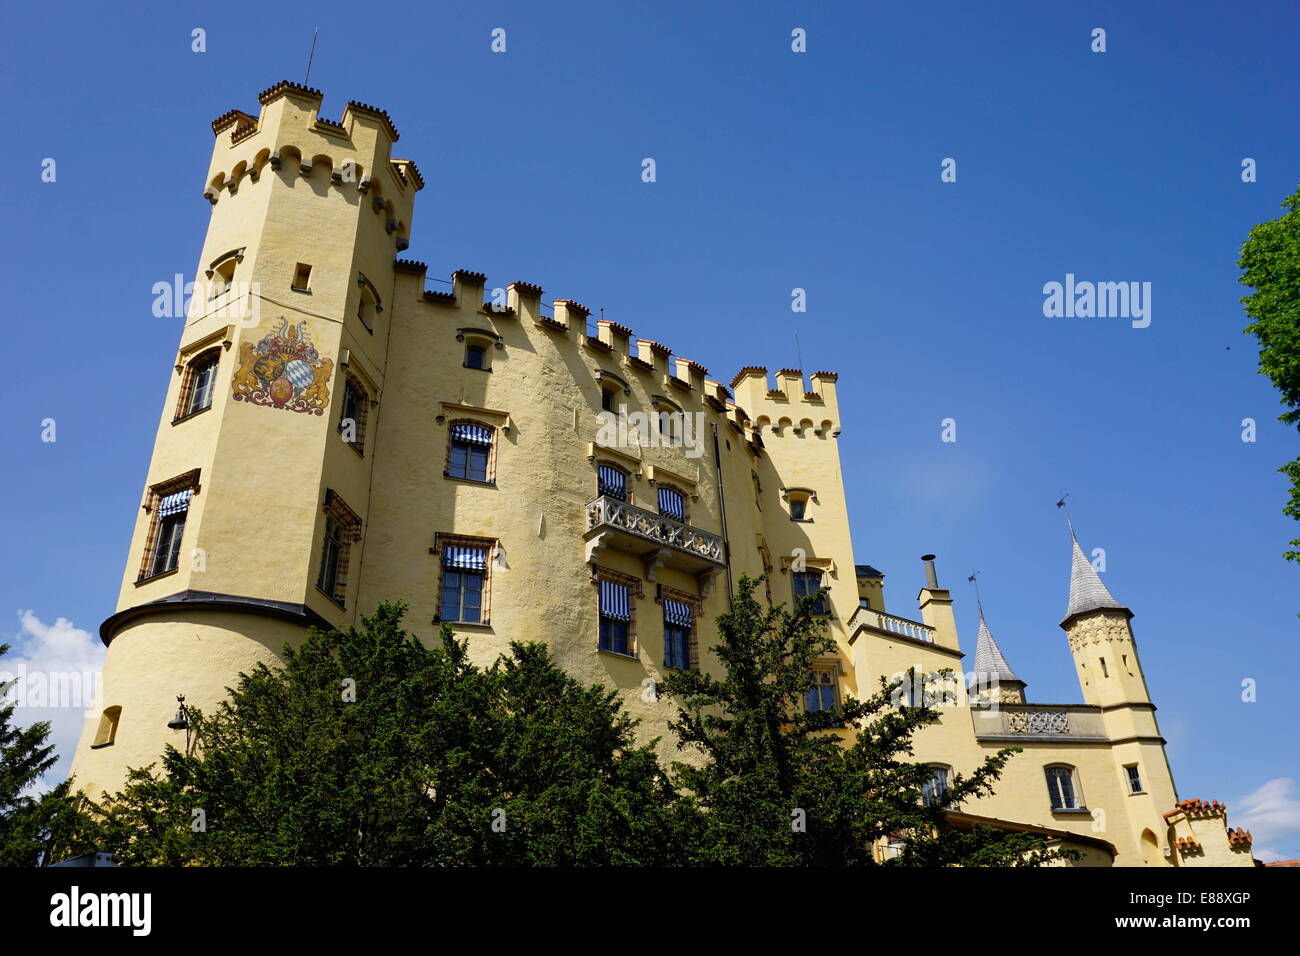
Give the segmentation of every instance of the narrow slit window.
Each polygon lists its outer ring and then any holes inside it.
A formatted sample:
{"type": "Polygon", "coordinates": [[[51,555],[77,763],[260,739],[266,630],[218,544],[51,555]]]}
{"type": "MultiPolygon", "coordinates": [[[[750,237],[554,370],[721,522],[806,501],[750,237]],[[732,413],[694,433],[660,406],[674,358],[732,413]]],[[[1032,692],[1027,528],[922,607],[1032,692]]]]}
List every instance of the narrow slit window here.
{"type": "Polygon", "coordinates": [[[308,264],[298,263],[295,268],[294,278],[291,288],[296,291],[301,291],[305,292],[310,290],[311,265],[308,264]]]}

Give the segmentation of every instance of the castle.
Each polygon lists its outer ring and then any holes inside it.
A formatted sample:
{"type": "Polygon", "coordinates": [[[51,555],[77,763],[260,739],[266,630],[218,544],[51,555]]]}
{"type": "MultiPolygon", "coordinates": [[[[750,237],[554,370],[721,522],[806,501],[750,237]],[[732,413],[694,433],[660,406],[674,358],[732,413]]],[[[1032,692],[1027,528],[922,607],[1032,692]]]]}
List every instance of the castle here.
{"type": "MultiPolygon", "coordinates": [[[[311,626],[348,626],[385,598],[408,601],[407,626],[427,641],[447,621],[483,664],[507,650],[510,639],[543,639],[573,677],[618,688],[647,736],[662,735],[673,704],[641,692],[671,667],[715,668],[712,627],[740,575],[767,575],[765,599],[778,604],[829,586],[827,617],[838,648],[809,675],[808,708],[871,693],[882,675],[974,670],[975,688],[955,680],[939,723],[919,733],[916,754],[935,768],[931,794],[1002,746],[1019,746],[993,796],[948,816],[953,826],[988,825],[1036,832],[1081,852],[1080,865],[1252,865],[1249,833],[1228,829],[1221,804],[1178,799],[1125,607],[1115,600],[1074,540],[1065,630],[1085,703],[1032,704],[981,615],[973,668],[964,665],[950,596],[927,555],[917,621],[887,611],[882,573],[854,560],[838,447],[841,425],[834,372],[745,367],[725,386],[698,363],[564,298],[544,306],[542,287],[521,281],[494,288],[483,274],[457,269],[446,291],[426,291],[426,265],[403,259],[423,178],[415,162],[390,156],[399,133],[385,110],[349,101],[339,123],[320,116],[321,92],[283,81],[260,94],[259,115],[232,110],[212,121],[216,141],[203,195],[213,205],[196,284],[168,387],[116,611],[100,628],[107,651],[101,709],[88,723],[72,764],[78,784],[94,795],[122,785],[127,768],[151,764],[181,732],[170,725],[178,694],[204,709],[213,707],[239,672],[269,662],[311,626]]],[[[661,756],[678,756],[666,737],[661,756]]]]}

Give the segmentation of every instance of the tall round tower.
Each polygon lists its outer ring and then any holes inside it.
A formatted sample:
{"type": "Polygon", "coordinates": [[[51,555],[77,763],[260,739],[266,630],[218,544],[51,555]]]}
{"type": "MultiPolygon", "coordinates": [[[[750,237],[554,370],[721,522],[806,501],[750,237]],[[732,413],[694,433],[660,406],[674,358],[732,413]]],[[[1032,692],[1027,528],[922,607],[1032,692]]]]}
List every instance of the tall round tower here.
{"type": "Polygon", "coordinates": [[[116,612],[100,628],[108,649],[102,684],[102,711],[88,721],[72,765],[78,784],[93,795],[119,788],[126,768],[154,763],[166,742],[182,743],[183,735],[168,726],[182,694],[188,704],[211,709],[240,672],[270,660],[310,624],[342,624],[352,618],[357,583],[347,577],[347,549],[365,523],[372,457],[367,453],[365,426],[383,383],[396,250],[404,249],[420,175],[412,163],[389,156],[398,134],[385,111],[351,101],[338,123],[318,116],[321,92],[284,81],[261,93],[258,117],[232,109],[212,122],[216,140],[203,194],[213,207],[158,429],[116,612]]]}

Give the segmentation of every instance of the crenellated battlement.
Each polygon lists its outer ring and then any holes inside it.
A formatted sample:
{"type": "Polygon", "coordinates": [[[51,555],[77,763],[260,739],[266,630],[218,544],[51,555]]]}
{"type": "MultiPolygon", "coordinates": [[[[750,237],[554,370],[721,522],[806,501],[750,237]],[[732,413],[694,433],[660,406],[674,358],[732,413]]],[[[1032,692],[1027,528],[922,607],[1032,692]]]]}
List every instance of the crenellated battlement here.
{"type": "Polygon", "coordinates": [[[811,389],[805,388],[803,370],[783,367],[775,372],[775,388],[770,381],[767,366],[747,366],[738,373],[731,383],[737,398],[753,411],[755,428],[760,432],[770,428],[772,434],[780,436],[792,433],[801,436],[811,433],[821,436],[837,436],[840,430],[836,385],[839,376],[834,372],[816,371],[810,377],[811,389]]]}
{"type": "MultiPolygon", "coordinates": [[[[653,339],[637,336],[631,328],[606,318],[595,321],[595,335],[587,333],[592,310],[577,300],[562,298],[552,299],[550,316],[543,311],[543,286],[519,280],[506,285],[506,306],[491,302],[487,275],[459,268],[451,273],[451,292],[426,290],[427,264],[412,260],[396,260],[395,272],[415,279],[408,294],[427,305],[481,315],[489,319],[521,321],[546,332],[550,340],[566,348],[585,349],[603,363],[612,363],[619,369],[615,374],[639,376],[662,410],[709,410],[723,418],[756,450],[764,447],[757,431],[774,420],[769,414],[761,423],[746,411],[746,406],[765,407],[762,399],[747,398],[742,406],[727,386],[708,377],[709,369],[697,361],[674,354],[670,346],[653,339]]],[[[799,387],[790,393],[809,413],[789,423],[812,434],[832,434],[838,425],[834,402],[833,384],[838,376],[829,372],[816,372],[813,377],[814,391],[804,392],[798,370],[782,370],[799,387]]],[[[766,368],[750,367],[739,373],[732,385],[754,374],[765,383],[766,368]]]]}
{"type": "Polygon", "coordinates": [[[257,117],[239,109],[228,110],[211,122],[216,141],[203,195],[215,206],[224,194],[234,194],[244,182],[257,183],[265,169],[295,171],[305,178],[320,177],[322,184],[368,197],[371,210],[382,217],[388,234],[396,233],[399,250],[406,247],[415,193],[424,187],[424,179],[414,160],[391,157],[391,148],[400,136],[387,111],[355,100],[347,102],[340,122],[321,116],[322,91],[289,81],[281,81],[258,95],[261,108],[257,117]]]}

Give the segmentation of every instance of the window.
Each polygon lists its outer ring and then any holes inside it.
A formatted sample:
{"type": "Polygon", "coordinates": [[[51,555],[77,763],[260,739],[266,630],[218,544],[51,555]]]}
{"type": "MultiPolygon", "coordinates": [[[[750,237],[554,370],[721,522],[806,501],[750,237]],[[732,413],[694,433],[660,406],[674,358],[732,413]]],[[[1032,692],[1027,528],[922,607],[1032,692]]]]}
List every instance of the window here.
{"type": "Polygon", "coordinates": [[[465,361],[464,366],[472,369],[487,370],[487,351],[484,346],[471,344],[466,347],[465,361]]]}
{"type": "Polygon", "coordinates": [[[658,504],[660,514],[670,517],[682,522],[686,521],[685,497],[683,493],[674,488],[661,486],[658,490],[658,504]]]}
{"type": "Polygon", "coordinates": [[[810,713],[814,713],[834,709],[837,705],[836,680],[836,665],[826,665],[813,668],[812,683],[805,693],[805,710],[810,713]]]}
{"type": "Polygon", "coordinates": [[[1099,658],[1099,661],[1104,678],[1109,678],[1108,668],[1106,662],[1104,658],[1099,658]]]}
{"type": "Polygon", "coordinates": [[[613,389],[601,388],[601,409],[607,411],[613,411],[615,391],[613,389]]]}
{"type": "Polygon", "coordinates": [[[338,590],[339,574],[344,545],[342,528],[338,521],[331,517],[326,517],[322,557],[318,583],[318,587],[331,597],[336,597],[338,590]]]}
{"type": "Polygon", "coordinates": [[[692,665],[693,608],[690,604],[666,598],[662,601],[664,613],[664,666],[679,669],[690,669],[692,665]]]}
{"type": "Polygon", "coordinates": [[[347,578],[351,545],[360,539],[361,520],[345,503],[337,493],[330,489],[326,492],[324,508],[325,516],[317,588],[342,608],[346,604],[347,578]]]}
{"type": "Polygon", "coordinates": [[[357,316],[364,328],[373,334],[374,317],[383,310],[379,295],[375,287],[363,273],[358,273],[357,283],[360,288],[357,310],[357,316]]]}
{"type": "Polygon", "coordinates": [[[610,580],[600,579],[599,583],[599,629],[598,646],[600,650],[631,656],[631,609],[630,588],[626,585],[610,580]]]}
{"type": "Polygon", "coordinates": [[[869,609],[871,606],[869,598],[864,597],[860,597],[860,608],[869,609]]]}
{"type": "Polygon", "coordinates": [[[790,515],[793,520],[804,520],[806,507],[806,500],[801,498],[791,498],[790,503],[790,515]]]}
{"type": "Polygon", "coordinates": [[[1135,764],[1125,765],[1126,776],[1130,794],[1139,794],[1144,792],[1140,776],[1138,765],[1135,764]]]}
{"type": "Polygon", "coordinates": [[[369,400],[366,391],[356,379],[350,375],[345,379],[338,428],[343,439],[359,452],[364,449],[364,436],[369,400]]]}
{"type": "Polygon", "coordinates": [[[295,291],[305,292],[310,291],[310,282],[311,266],[308,264],[298,263],[295,268],[294,278],[291,287],[295,291]]]}
{"type": "Polygon", "coordinates": [[[186,487],[163,495],[154,494],[157,500],[150,532],[150,542],[146,550],[146,563],[140,578],[145,579],[177,570],[188,508],[194,491],[194,487],[186,487]]]}
{"type": "Polygon", "coordinates": [[[209,299],[214,298],[226,291],[233,283],[237,260],[232,256],[215,265],[209,275],[210,285],[209,299]]]}
{"type": "Polygon", "coordinates": [[[447,622],[487,624],[484,597],[488,563],[488,548],[446,544],[442,549],[443,573],[440,606],[440,619],[447,622]]]}
{"type": "Polygon", "coordinates": [[[597,492],[599,496],[606,496],[625,502],[629,501],[628,486],[628,474],[618,466],[602,463],[597,466],[598,487],[597,492]]]}
{"type": "Polygon", "coordinates": [[[446,473],[449,477],[481,482],[491,482],[491,454],[494,442],[494,428],[475,422],[462,421],[452,423],[450,427],[450,437],[449,458],[446,473]]]}
{"type": "Polygon", "coordinates": [[[108,746],[114,743],[122,709],[120,705],[107,708],[103,711],[92,748],[98,748],[108,746]]]}
{"type": "Polygon", "coordinates": [[[220,348],[208,350],[195,357],[187,366],[182,384],[179,404],[175,418],[176,422],[211,407],[215,389],[215,383],[220,354],[220,348]]]}
{"type": "Polygon", "coordinates": [[[815,597],[813,608],[813,613],[817,615],[826,615],[830,613],[826,595],[819,595],[822,573],[818,571],[804,571],[802,572],[793,572],[793,592],[796,599],[806,597],[815,597]]]}
{"type": "Polygon", "coordinates": [[[1052,810],[1057,811],[1082,809],[1076,791],[1073,768],[1065,766],[1046,767],[1046,778],[1052,810]]]}
{"type": "Polygon", "coordinates": [[[934,806],[941,803],[948,788],[949,776],[949,768],[941,765],[932,766],[933,776],[922,786],[922,801],[927,806],[934,806]]]}

